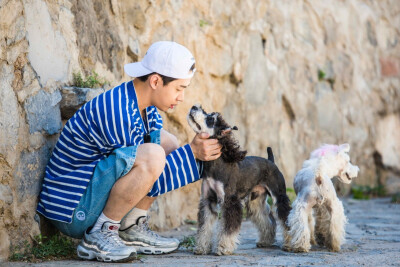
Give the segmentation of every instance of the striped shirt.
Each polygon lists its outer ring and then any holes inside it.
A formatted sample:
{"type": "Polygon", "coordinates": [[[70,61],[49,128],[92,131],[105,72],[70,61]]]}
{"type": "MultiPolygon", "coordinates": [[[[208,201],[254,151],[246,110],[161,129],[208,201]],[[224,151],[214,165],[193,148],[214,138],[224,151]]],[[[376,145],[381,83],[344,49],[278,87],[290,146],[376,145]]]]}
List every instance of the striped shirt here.
{"type": "MultiPolygon", "coordinates": [[[[70,223],[74,212],[91,179],[97,163],[108,156],[112,151],[118,148],[130,146],[136,146],[144,143],[144,136],[150,132],[162,129],[162,119],[156,108],[152,106],[146,108],[146,126],[143,121],[138,107],[136,93],[132,81],[122,84],[100,95],[83,105],[66,124],[62,131],[46,169],[38,204],[37,211],[49,219],[70,223]]],[[[200,178],[198,169],[202,167],[196,162],[189,143],[168,154],[166,161],[166,165],[163,172],[147,195],[154,197],[196,181],[200,178]]]]}

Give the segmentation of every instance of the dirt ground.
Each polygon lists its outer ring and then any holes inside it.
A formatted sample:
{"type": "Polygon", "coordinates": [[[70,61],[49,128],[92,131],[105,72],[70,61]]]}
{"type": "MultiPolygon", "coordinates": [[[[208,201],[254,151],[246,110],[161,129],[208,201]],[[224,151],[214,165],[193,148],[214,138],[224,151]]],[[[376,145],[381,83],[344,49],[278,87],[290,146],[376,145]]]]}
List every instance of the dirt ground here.
{"type": "MultiPolygon", "coordinates": [[[[202,256],[197,256],[193,254],[190,248],[180,247],[175,253],[164,255],[151,256],[145,255],[132,262],[123,264],[110,264],[114,266],[186,266],[315,266],[400,266],[400,204],[391,204],[389,198],[380,198],[382,199],[364,200],[342,199],[349,222],[346,228],[346,243],[342,248],[342,252],[334,253],[318,247],[313,247],[311,252],[298,254],[281,251],[282,236],[279,231],[275,246],[264,249],[256,248],[257,231],[249,221],[243,222],[240,234],[241,244],[232,256],[216,256],[212,255],[202,256]]],[[[7,266],[109,266],[109,264],[92,261],[69,260],[67,261],[55,261],[32,264],[26,263],[2,263],[7,266]]],[[[176,229],[163,233],[163,235],[177,237],[182,241],[187,237],[195,234],[197,226],[188,224],[176,229]]]]}

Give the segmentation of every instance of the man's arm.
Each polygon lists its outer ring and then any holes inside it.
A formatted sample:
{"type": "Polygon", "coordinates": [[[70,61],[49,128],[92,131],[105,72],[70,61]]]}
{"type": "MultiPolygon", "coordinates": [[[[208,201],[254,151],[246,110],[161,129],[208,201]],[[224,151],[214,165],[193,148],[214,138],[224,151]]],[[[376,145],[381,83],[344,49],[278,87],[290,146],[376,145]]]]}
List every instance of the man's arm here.
{"type": "Polygon", "coordinates": [[[179,188],[200,179],[200,176],[196,159],[205,161],[217,159],[221,154],[221,147],[216,139],[208,139],[209,134],[202,133],[195,136],[192,142],[173,151],[166,156],[166,165],[163,172],[147,196],[154,197],[179,188]]]}

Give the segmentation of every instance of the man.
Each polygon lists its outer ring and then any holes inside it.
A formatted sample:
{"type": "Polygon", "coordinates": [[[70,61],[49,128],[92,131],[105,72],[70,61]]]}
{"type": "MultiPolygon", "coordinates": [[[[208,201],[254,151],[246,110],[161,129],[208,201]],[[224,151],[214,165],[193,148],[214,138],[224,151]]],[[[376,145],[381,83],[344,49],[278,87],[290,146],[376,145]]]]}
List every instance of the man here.
{"type": "Polygon", "coordinates": [[[179,245],[179,240],[162,237],[151,231],[147,225],[147,212],[156,196],[186,185],[199,179],[199,168],[202,161],[213,160],[219,158],[221,148],[216,139],[209,139],[207,134],[196,135],[190,144],[179,148],[176,137],[162,129],[162,119],[157,110],[168,111],[184,100],[184,92],[189,85],[195,72],[195,60],[188,49],[174,42],[163,41],[154,43],[148,50],[142,61],[125,65],[125,72],[136,79],[120,85],[100,95],[82,106],[66,124],[55,147],[47,167],[37,211],[49,219],[60,231],[69,236],[82,239],[77,249],[78,257],[85,259],[95,259],[102,261],[125,261],[134,258],[137,253],[155,254],[166,253],[176,250],[179,245]]]}

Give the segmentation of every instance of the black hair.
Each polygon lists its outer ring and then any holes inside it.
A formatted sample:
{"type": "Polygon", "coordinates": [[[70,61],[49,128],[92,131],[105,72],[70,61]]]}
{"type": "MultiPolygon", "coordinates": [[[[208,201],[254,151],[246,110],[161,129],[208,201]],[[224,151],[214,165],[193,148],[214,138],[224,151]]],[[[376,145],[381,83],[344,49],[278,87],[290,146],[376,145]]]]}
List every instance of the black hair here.
{"type": "MultiPolygon", "coordinates": [[[[149,74],[139,77],[136,78],[140,80],[140,81],[145,82],[150,76],[154,74],[158,74],[161,78],[164,86],[168,85],[169,83],[175,80],[177,80],[177,78],[174,78],[162,75],[158,73],[154,72],[149,74]]],[[[190,72],[194,70],[195,68],[195,62],[191,67],[189,71],[190,72]]]]}

